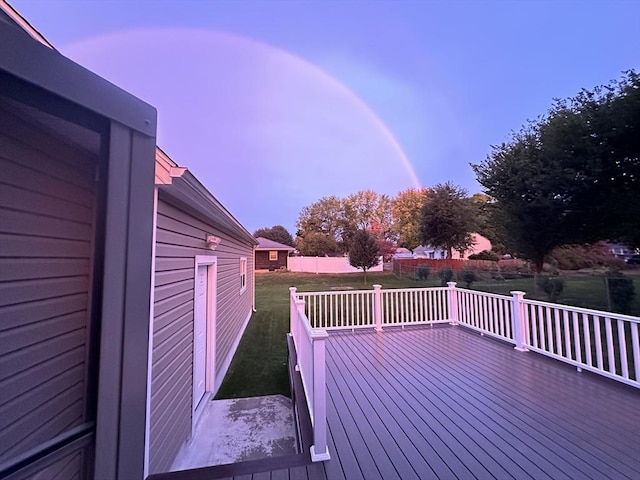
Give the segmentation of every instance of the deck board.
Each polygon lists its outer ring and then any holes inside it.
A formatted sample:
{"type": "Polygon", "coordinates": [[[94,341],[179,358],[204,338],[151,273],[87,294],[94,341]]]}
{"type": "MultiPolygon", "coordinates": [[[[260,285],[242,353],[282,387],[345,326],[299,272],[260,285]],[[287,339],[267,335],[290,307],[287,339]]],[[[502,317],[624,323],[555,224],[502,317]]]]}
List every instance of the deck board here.
{"type": "Polygon", "coordinates": [[[459,327],[438,327],[387,331],[380,333],[333,333],[327,342],[327,368],[329,443],[332,459],[324,464],[327,479],[352,478],[465,478],[640,479],[640,392],[633,388],[584,372],[531,352],[517,352],[510,346],[459,327]]]}

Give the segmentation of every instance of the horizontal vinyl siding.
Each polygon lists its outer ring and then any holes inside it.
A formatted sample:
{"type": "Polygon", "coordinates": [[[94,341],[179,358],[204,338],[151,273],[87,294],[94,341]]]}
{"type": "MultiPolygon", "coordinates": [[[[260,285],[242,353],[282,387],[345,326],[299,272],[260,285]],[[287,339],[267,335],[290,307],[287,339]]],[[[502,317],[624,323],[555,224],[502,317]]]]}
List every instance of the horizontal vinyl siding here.
{"type": "Polygon", "coordinates": [[[193,318],[195,255],[208,255],[217,257],[216,316],[216,364],[219,368],[230,352],[232,346],[239,335],[243,322],[252,310],[253,284],[251,277],[253,271],[252,246],[242,244],[228,235],[180,210],[166,201],[161,195],[158,205],[154,301],[150,443],[150,473],[168,471],[180,448],[190,437],[192,404],[193,318]],[[240,271],[239,260],[241,256],[247,258],[248,267],[247,289],[240,294],[240,271]],[[215,252],[205,248],[206,234],[212,234],[222,239],[215,252]]]}
{"type": "MultiPolygon", "coordinates": [[[[87,338],[89,319],[89,298],[95,192],[93,174],[95,159],[41,132],[7,113],[7,122],[0,122],[0,225],[0,392],[0,463],[11,459],[84,422],[86,413],[87,338]]],[[[47,468],[42,478],[75,478],[79,475],[81,454],[76,453],[47,468]]]]}

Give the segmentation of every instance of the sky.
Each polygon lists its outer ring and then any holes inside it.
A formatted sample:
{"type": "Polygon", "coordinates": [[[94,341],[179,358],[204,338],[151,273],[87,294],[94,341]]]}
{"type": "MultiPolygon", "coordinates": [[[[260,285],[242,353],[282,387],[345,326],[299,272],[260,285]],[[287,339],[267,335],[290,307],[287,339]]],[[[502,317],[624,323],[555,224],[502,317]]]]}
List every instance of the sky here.
{"type": "Polygon", "coordinates": [[[509,140],[509,134],[547,111],[554,98],[566,98],[619,77],[627,69],[640,70],[640,0],[519,1],[354,0],[8,0],[61,53],[158,108],[158,145],[180,165],[188,167],[249,231],[280,224],[295,234],[295,223],[302,208],[328,195],[346,196],[364,188],[393,196],[409,187],[430,186],[449,181],[473,193],[482,191],[469,164],[484,161],[493,146],[509,140]]]}

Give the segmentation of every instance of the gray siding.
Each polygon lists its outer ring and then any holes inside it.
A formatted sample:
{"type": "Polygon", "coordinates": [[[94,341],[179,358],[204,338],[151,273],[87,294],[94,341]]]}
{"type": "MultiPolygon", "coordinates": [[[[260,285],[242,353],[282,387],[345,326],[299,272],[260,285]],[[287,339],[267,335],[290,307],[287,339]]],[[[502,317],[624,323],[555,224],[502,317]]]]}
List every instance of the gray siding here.
{"type": "Polygon", "coordinates": [[[252,246],[238,240],[170,204],[161,196],[158,205],[154,302],[150,450],[150,473],[167,471],[180,448],[191,435],[192,392],[193,308],[194,291],[195,255],[209,255],[217,257],[216,314],[216,374],[222,368],[241,332],[241,328],[251,311],[253,299],[253,253],[252,246]],[[247,257],[247,289],[241,294],[239,257],[247,257]],[[214,234],[222,240],[214,252],[205,248],[206,234],[214,234]]]}
{"type": "MultiPolygon", "coordinates": [[[[48,135],[3,109],[0,125],[0,230],[0,392],[0,463],[7,461],[87,421],[88,342],[95,192],[93,177],[95,159],[48,135]]],[[[49,478],[72,478],[80,473],[78,461],[62,460],[49,478]]]]}

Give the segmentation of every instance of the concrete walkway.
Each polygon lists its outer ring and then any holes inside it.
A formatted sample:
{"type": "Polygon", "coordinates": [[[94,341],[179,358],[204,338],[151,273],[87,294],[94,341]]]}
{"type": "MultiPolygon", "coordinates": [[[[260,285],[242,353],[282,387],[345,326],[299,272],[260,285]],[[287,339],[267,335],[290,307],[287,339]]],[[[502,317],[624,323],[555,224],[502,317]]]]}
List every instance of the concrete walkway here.
{"type": "Polygon", "coordinates": [[[209,402],[199,419],[193,439],[182,447],[172,466],[172,471],[239,462],[296,453],[295,427],[290,399],[280,395],[226,400],[214,400],[209,402]]]}

